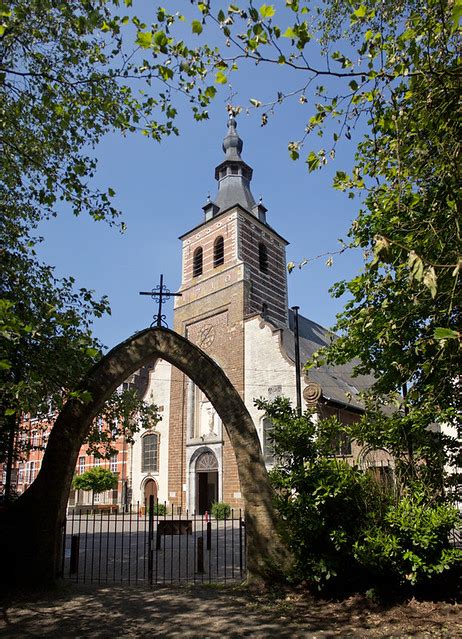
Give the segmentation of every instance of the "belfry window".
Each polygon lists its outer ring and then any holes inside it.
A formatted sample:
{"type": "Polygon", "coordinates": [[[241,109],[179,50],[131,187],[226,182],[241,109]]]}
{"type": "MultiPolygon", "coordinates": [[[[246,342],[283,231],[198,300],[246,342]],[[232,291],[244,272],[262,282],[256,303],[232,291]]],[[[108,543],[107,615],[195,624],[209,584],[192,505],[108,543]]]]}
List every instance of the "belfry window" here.
{"type": "Polygon", "coordinates": [[[159,439],[157,434],[148,434],[142,438],[142,472],[158,472],[158,439],[159,439]]]}
{"type": "Polygon", "coordinates": [[[214,267],[224,264],[224,240],[222,236],[219,236],[214,243],[214,267]]]}
{"type": "Polygon", "coordinates": [[[193,257],[193,277],[197,277],[201,275],[203,271],[203,251],[202,247],[198,247],[194,252],[193,257]]]}
{"type": "Polygon", "coordinates": [[[266,273],[268,272],[268,254],[266,245],[264,243],[260,243],[259,246],[259,267],[261,272],[266,273]]]}

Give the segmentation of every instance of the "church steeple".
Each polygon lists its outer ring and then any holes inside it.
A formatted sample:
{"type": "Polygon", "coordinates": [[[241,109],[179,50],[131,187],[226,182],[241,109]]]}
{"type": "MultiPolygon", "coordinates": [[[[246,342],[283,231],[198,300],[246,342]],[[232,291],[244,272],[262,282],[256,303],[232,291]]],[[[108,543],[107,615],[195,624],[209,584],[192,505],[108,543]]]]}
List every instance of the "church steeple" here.
{"type": "Polygon", "coordinates": [[[228,129],[222,147],[226,158],[215,168],[215,178],[218,182],[218,191],[215,202],[208,201],[203,208],[206,221],[233,207],[238,205],[256,217],[262,222],[266,224],[266,209],[261,201],[257,204],[252,194],[250,187],[253,171],[251,167],[241,158],[243,143],[236,130],[237,124],[235,119],[232,115],[228,121],[228,129]]]}

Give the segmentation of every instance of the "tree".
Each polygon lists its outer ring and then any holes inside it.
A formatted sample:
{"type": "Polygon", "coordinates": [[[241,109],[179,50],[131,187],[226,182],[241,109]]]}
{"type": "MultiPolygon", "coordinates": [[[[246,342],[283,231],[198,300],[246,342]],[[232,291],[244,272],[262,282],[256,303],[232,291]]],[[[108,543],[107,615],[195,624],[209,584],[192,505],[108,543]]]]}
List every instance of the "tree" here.
{"type": "MultiPolygon", "coordinates": [[[[333,289],[334,296],[350,295],[336,326],[342,336],[316,361],[326,358],[332,365],[358,358],[357,373],[374,373],[376,381],[368,397],[373,409],[366,423],[376,444],[392,441],[404,467],[402,476],[411,481],[430,457],[440,465],[432,481],[441,490],[444,462],[460,463],[456,442],[427,432],[433,426],[456,425],[461,406],[459,362],[461,339],[460,287],[461,249],[460,212],[460,62],[458,58],[460,0],[399,1],[377,0],[329,0],[322,4],[287,0],[285,6],[236,2],[217,12],[209,1],[195,2],[200,18],[191,22],[192,31],[200,37],[206,28],[220,27],[226,47],[198,46],[194,58],[204,62],[200,74],[190,72],[199,82],[208,73],[214,73],[216,85],[225,84],[246,64],[271,65],[289,73],[295,84],[293,90],[278,90],[273,100],[252,95],[249,108],[261,111],[261,125],[267,126],[274,111],[295,97],[310,110],[302,136],[287,146],[292,159],[298,159],[314,133],[326,139],[323,148],[315,147],[305,153],[308,171],[316,171],[333,159],[341,139],[351,140],[359,123],[367,131],[359,142],[353,168],[337,172],[333,186],[360,200],[347,245],[364,250],[364,270],[350,282],[339,282],[333,289]],[[391,419],[377,418],[377,404],[393,403],[398,410],[391,419]]],[[[180,62],[172,27],[165,43],[167,55],[180,62]]],[[[162,26],[158,23],[152,26],[153,34],[162,26]]]]}
{"type": "MultiPolygon", "coordinates": [[[[1,286],[0,313],[1,365],[0,461],[8,457],[11,466],[15,431],[23,413],[41,414],[43,407],[51,401],[58,407],[73,393],[78,380],[100,354],[100,344],[91,337],[91,318],[109,312],[108,299],[95,300],[91,290],[75,291],[73,278],[57,280],[51,268],[37,261],[34,247],[40,238],[34,237],[38,223],[45,218],[70,211],[75,215],[85,213],[96,219],[115,223],[120,214],[112,204],[114,189],[96,189],[92,182],[97,162],[94,150],[100,138],[110,131],[129,132],[138,131],[157,140],[177,131],[173,123],[177,111],[170,103],[170,70],[161,64],[144,65],[140,55],[146,42],[142,35],[144,24],[135,16],[130,19],[116,15],[117,1],[71,3],[60,0],[8,0],[0,2],[0,116],[1,170],[0,185],[2,270],[5,276],[1,286]],[[164,88],[155,98],[136,89],[138,83],[146,87],[154,81],[164,88]],[[129,23],[135,28],[135,36],[126,33],[129,23]],[[151,117],[157,108],[161,122],[151,117]]],[[[210,99],[203,95],[200,100],[203,105],[210,99]]]]}
{"type": "Polygon", "coordinates": [[[92,491],[92,506],[94,503],[94,499],[95,495],[109,490],[117,488],[118,480],[117,474],[113,473],[108,469],[98,466],[86,471],[80,475],[76,475],[73,480],[72,485],[75,490],[92,491]]]}
{"type": "Polygon", "coordinates": [[[135,434],[142,429],[152,428],[162,419],[155,404],[151,404],[140,398],[138,390],[134,387],[115,392],[105,404],[100,415],[93,424],[86,441],[88,445],[88,454],[92,454],[98,458],[108,458],[116,451],[111,444],[123,436],[127,443],[133,443],[135,434]],[[106,423],[106,428],[98,428],[98,422],[106,423]]]}
{"type": "Polygon", "coordinates": [[[292,78],[294,89],[277,90],[270,100],[250,95],[249,108],[261,112],[261,126],[269,126],[271,115],[289,99],[297,99],[307,109],[306,126],[299,139],[290,141],[287,148],[294,161],[304,154],[309,172],[317,170],[335,157],[336,149],[343,139],[350,141],[359,122],[366,130],[352,170],[338,171],[334,185],[361,199],[347,246],[363,248],[365,258],[363,274],[334,288],[336,296],[348,292],[352,297],[337,325],[344,334],[326,355],[333,364],[357,356],[361,362],[357,370],[375,373],[374,399],[386,394],[402,408],[401,441],[413,473],[418,466],[414,441],[433,422],[454,424],[460,404],[457,363],[460,352],[460,311],[457,300],[460,266],[459,184],[460,122],[457,99],[460,85],[458,53],[460,0],[363,0],[326,0],[324,4],[287,0],[285,6],[236,2],[217,12],[208,0],[192,2],[196,14],[190,22],[192,45],[184,37],[184,16],[158,7],[150,27],[137,18],[117,15],[119,2],[83,3],[77,6],[57,0],[26,0],[3,3],[0,48],[3,165],[5,178],[1,186],[1,201],[10,224],[26,232],[44,215],[55,214],[60,200],[76,214],[86,211],[96,219],[117,219],[117,213],[111,203],[113,190],[92,192],[90,184],[96,160],[90,152],[107,130],[138,131],[158,139],[177,130],[174,123],[177,112],[174,93],[190,99],[196,120],[207,118],[207,105],[244,65],[269,65],[292,78]],[[133,93],[136,80],[156,84],[156,95],[133,93]],[[324,138],[323,148],[304,149],[315,133],[324,138]],[[135,48],[125,49],[129,24],[136,31],[135,48]],[[222,47],[203,42],[208,33],[215,40],[217,31],[223,35],[222,47]],[[155,107],[162,113],[162,122],[150,118],[155,107]]]}

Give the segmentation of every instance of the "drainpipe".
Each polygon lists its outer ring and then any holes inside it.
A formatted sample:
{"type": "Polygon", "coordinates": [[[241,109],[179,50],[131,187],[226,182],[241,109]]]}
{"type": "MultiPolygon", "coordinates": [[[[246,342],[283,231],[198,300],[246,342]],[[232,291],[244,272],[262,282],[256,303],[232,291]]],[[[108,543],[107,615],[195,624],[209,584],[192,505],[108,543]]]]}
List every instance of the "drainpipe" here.
{"type": "Polygon", "coordinates": [[[292,309],[294,313],[294,326],[295,348],[295,357],[296,379],[297,412],[300,417],[302,413],[301,384],[300,356],[299,331],[299,325],[298,316],[299,306],[293,306],[292,309]]]}

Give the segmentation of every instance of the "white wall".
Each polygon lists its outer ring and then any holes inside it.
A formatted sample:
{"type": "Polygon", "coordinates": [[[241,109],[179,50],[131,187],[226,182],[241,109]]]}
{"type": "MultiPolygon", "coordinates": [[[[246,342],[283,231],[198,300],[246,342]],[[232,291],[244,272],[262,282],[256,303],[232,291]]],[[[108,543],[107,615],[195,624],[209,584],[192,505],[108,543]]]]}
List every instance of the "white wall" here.
{"type": "Polygon", "coordinates": [[[255,398],[273,399],[279,395],[287,397],[291,400],[293,406],[296,406],[296,391],[295,366],[282,352],[280,344],[280,331],[275,329],[269,324],[263,321],[258,315],[245,321],[245,403],[255,424],[261,443],[263,438],[262,425],[263,412],[255,407],[254,402],[255,398]]]}
{"type": "Polygon", "coordinates": [[[171,376],[171,365],[163,359],[158,359],[150,373],[149,381],[144,400],[149,403],[153,403],[162,408],[160,412],[162,419],[153,430],[160,435],[158,473],[141,473],[141,466],[141,441],[144,429],[137,434],[132,452],[132,503],[144,504],[144,484],[147,478],[151,478],[155,480],[158,486],[158,496],[159,502],[168,501],[168,449],[170,394],[171,376]]]}

